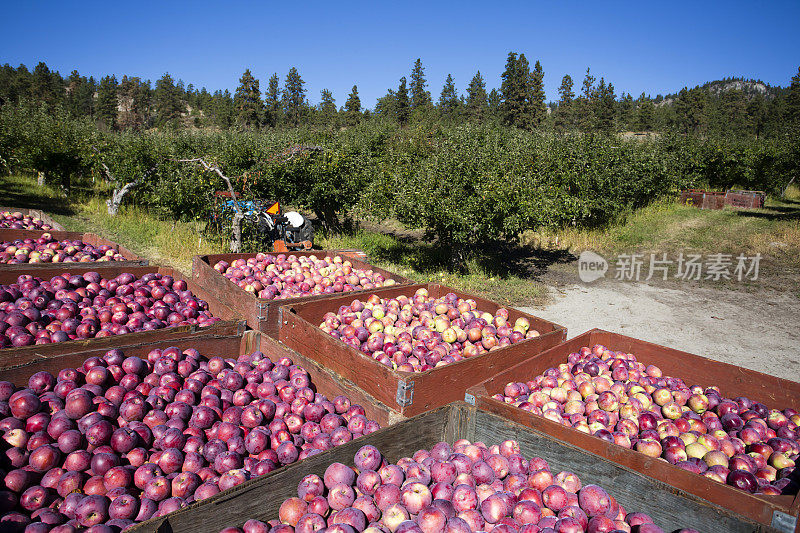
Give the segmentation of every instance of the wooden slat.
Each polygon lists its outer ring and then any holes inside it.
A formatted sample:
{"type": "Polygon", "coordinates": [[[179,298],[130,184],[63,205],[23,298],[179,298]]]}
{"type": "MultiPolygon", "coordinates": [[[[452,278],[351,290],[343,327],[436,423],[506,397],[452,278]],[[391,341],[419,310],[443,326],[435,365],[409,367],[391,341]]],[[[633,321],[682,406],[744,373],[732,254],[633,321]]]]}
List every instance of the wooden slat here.
{"type": "MultiPolygon", "coordinates": [[[[326,312],[338,310],[340,306],[349,305],[355,297],[348,294],[317,301],[281,306],[281,327],[279,335],[281,342],[352,381],[382,402],[401,412],[405,416],[412,416],[463,398],[467,388],[531,355],[556,345],[564,340],[567,330],[559,325],[513,309],[508,310],[511,323],[523,315],[531,322],[531,327],[540,331],[541,336],[454,363],[419,373],[397,371],[382,365],[370,357],[323,332],[318,326],[326,312]],[[397,401],[398,386],[402,383],[413,384],[413,402],[409,405],[403,405],[397,401]]],[[[440,297],[452,292],[462,298],[475,300],[480,310],[494,313],[500,307],[497,303],[438,284],[418,284],[399,287],[380,288],[370,292],[384,298],[392,298],[401,295],[411,296],[420,288],[426,288],[432,297],[440,297]]]]}
{"type": "Polygon", "coordinates": [[[545,458],[557,473],[559,467],[577,473],[584,484],[594,483],[603,486],[630,512],[637,511],[649,513],[667,531],[684,527],[692,527],[708,533],[768,531],[746,519],[608,461],[596,457],[578,448],[563,444],[540,433],[462,403],[453,404],[418,416],[290,466],[224,492],[214,497],[164,517],[140,524],[131,531],[148,532],[194,533],[198,531],[216,532],[227,526],[240,526],[249,518],[265,521],[276,518],[281,503],[288,497],[296,496],[297,485],[306,474],[314,473],[321,476],[331,462],[340,462],[353,466],[353,455],[364,444],[375,445],[391,463],[419,449],[426,448],[445,438],[452,443],[457,437],[496,443],[506,438],[519,440],[524,456],[529,457],[535,455],[545,458]]]}
{"type": "Polygon", "coordinates": [[[19,212],[25,215],[29,215],[38,218],[52,227],[52,230],[34,230],[40,233],[47,231],[64,231],[65,229],[61,224],[57,222],[48,214],[40,210],[36,209],[23,208],[5,207],[0,206],[0,212],[7,211],[12,213],[19,212]]]}
{"type": "Polygon", "coordinates": [[[613,350],[634,354],[640,362],[659,366],[665,375],[683,379],[688,385],[719,386],[723,397],[747,396],[772,408],[800,407],[800,384],[633,338],[601,330],[595,329],[530,358],[468,390],[478,407],[548,434],[564,442],[574,445],[708,501],[735,511],[762,524],[770,524],[776,511],[798,516],[798,509],[791,496],[776,496],[754,495],[688,472],[665,461],[648,457],[633,450],[615,445],[494,399],[490,396],[501,392],[508,382],[529,380],[550,368],[566,362],[568,355],[584,346],[603,345],[613,350]]]}
{"type": "MultiPolygon", "coordinates": [[[[218,294],[222,301],[237,313],[237,316],[246,321],[251,328],[261,331],[277,339],[280,326],[279,309],[282,305],[314,301],[330,297],[332,295],[324,295],[274,300],[266,300],[247,292],[213,268],[216,263],[224,260],[231,264],[234,260],[254,258],[256,253],[241,253],[237,254],[215,254],[193,257],[192,277],[197,283],[218,294]]],[[[408,279],[358,259],[347,256],[354,268],[370,269],[382,275],[387,279],[393,279],[397,285],[406,285],[410,283],[408,279]]],[[[337,250],[319,250],[321,251],[293,252],[285,254],[300,257],[307,257],[313,255],[320,257],[340,255],[337,250]]],[[[351,291],[347,294],[362,294],[369,291],[351,291]]],[[[277,252],[265,255],[277,256],[277,252]]]]}

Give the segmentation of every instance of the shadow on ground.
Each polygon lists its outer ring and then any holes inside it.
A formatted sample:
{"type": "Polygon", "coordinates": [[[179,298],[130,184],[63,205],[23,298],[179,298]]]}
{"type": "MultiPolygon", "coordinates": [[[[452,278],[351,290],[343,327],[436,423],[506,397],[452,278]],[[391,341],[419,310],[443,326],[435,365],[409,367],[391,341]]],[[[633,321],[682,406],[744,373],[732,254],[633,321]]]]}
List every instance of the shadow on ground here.
{"type": "MultiPolygon", "coordinates": [[[[552,250],[526,247],[508,243],[497,242],[492,244],[473,248],[464,256],[468,262],[473,263],[489,276],[501,278],[512,276],[537,279],[548,272],[550,267],[557,264],[567,264],[577,260],[575,255],[566,250],[552,250]]],[[[457,253],[451,248],[427,239],[415,232],[372,229],[393,237],[389,243],[382,241],[366,251],[372,259],[403,265],[423,274],[432,274],[437,272],[458,270],[457,253]]]]}
{"type": "Polygon", "coordinates": [[[796,202],[788,199],[787,203],[794,204],[790,206],[771,206],[758,211],[748,210],[736,210],[737,216],[744,216],[749,217],[762,218],[773,221],[783,221],[800,220],[800,202],[796,202]]]}
{"type": "Polygon", "coordinates": [[[71,216],[76,213],[69,205],[66,198],[58,199],[45,197],[34,187],[16,181],[5,179],[0,179],[0,205],[5,207],[18,208],[36,209],[60,215],[71,216]]]}

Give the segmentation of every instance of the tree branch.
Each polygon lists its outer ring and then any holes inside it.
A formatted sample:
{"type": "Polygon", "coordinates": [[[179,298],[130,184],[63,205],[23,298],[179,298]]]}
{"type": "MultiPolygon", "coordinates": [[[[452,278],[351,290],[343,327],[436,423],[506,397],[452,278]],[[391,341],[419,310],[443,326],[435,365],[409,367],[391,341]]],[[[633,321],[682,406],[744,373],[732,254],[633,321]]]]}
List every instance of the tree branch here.
{"type": "Polygon", "coordinates": [[[224,180],[229,190],[236,213],[233,220],[232,226],[234,237],[230,244],[231,251],[238,254],[241,250],[241,224],[244,214],[237,200],[235,191],[230,180],[221,170],[218,166],[209,164],[203,158],[193,158],[191,159],[174,159],[175,162],[188,163],[197,163],[203,167],[205,171],[214,172],[224,180]]]}
{"type": "MultiPolygon", "coordinates": [[[[103,169],[108,179],[112,181],[116,181],[113,176],[113,175],[108,166],[104,163],[102,159],[99,159],[99,162],[103,169]]],[[[91,146],[92,150],[98,154],[98,156],[102,156],[99,150],[94,146],[91,146]]]]}
{"type": "MultiPolygon", "coordinates": [[[[114,216],[118,213],[119,208],[124,197],[130,190],[140,184],[156,170],[157,165],[154,165],[135,180],[127,183],[121,188],[115,188],[112,194],[112,198],[106,201],[109,215],[114,216]]],[[[113,182],[117,181],[108,166],[104,163],[102,159],[98,159],[99,162],[107,178],[113,182]]],[[[101,156],[100,152],[94,145],[91,149],[101,156]]]]}

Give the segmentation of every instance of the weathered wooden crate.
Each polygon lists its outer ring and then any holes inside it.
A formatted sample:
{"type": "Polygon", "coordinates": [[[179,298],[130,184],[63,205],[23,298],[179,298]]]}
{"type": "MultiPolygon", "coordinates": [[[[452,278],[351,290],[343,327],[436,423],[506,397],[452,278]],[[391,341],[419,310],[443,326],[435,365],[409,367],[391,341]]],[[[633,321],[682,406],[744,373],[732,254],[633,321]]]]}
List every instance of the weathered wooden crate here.
{"type": "Polygon", "coordinates": [[[329,463],[339,462],[353,466],[353,456],[360,447],[367,444],[375,445],[388,460],[394,462],[423,448],[429,449],[439,441],[453,442],[461,438],[492,444],[507,439],[517,439],[524,457],[538,456],[547,460],[554,472],[565,470],[576,473],[584,483],[599,484],[607,490],[628,510],[646,512],[667,532],[689,526],[705,533],[740,533],[771,530],[750,521],[745,517],[608,460],[524,426],[461,402],[457,402],[389,427],[243,484],[163,517],[144,522],[130,530],[137,532],[179,533],[216,532],[228,526],[242,526],[246,520],[253,518],[265,521],[277,518],[280,505],[287,498],[297,495],[297,485],[303,477],[312,473],[322,476],[329,463]]]}
{"type": "MultiPolygon", "coordinates": [[[[257,254],[228,254],[194,256],[192,279],[199,285],[216,294],[221,301],[232,309],[252,328],[266,333],[274,338],[278,338],[279,322],[279,306],[312,301],[334,296],[334,294],[277,300],[267,300],[245,291],[213,268],[216,263],[223,260],[231,263],[237,259],[250,259],[257,254]]],[[[370,269],[381,274],[387,279],[393,279],[397,285],[405,285],[411,283],[407,279],[353,257],[347,256],[354,268],[370,269]]],[[[323,250],[306,252],[292,252],[285,254],[300,257],[314,256],[323,257],[329,255],[344,255],[334,250],[323,250]]],[[[348,295],[355,295],[367,292],[362,290],[344,293],[348,295]]],[[[277,252],[265,255],[277,256],[277,252]]]]}
{"type": "MultiPolygon", "coordinates": [[[[194,325],[183,325],[159,330],[136,332],[122,335],[12,348],[0,349],[0,368],[22,364],[39,359],[57,357],[61,354],[94,349],[102,349],[107,350],[117,346],[151,340],[157,340],[179,336],[205,329],[194,325]]],[[[43,279],[48,279],[68,271],[74,274],[91,271],[97,272],[105,278],[112,278],[124,273],[130,273],[138,277],[150,273],[158,273],[171,276],[175,279],[184,279],[178,272],[170,268],[153,266],[121,266],[112,261],[101,263],[77,263],[77,265],[85,265],[82,270],[66,270],[57,265],[52,265],[48,268],[38,269],[30,274],[43,279]]],[[[237,323],[234,312],[218,300],[214,294],[209,292],[189,279],[186,279],[187,287],[196,296],[206,301],[213,316],[232,323],[237,323]]],[[[0,269],[0,286],[15,283],[22,272],[0,269]]],[[[222,324],[218,323],[214,327],[222,324]]]]}
{"type": "Polygon", "coordinates": [[[725,197],[724,204],[732,207],[749,209],[756,208],[763,208],[766,197],[766,193],[762,191],[730,190],[725,193],[725,197]]]}
{"type": "Polygon", "coordinates": [[[22,208],[6,207],[0,206],[0,212],[4,212],[7,211],[12,213],[17,212],[38,218],[52,227],[52,230],[32,230],[40,233],[43,231],[65,231],[64,227],[53,219],[49,214],[37,209],[22,208]]]}
{"type": "Polygon", "coordinates": [[[797,517],[800,510],[800,496],[778,496],[754,495],[689,472],[660,459],[655,459],[554,422],[493,398],[492,395],[501,393],[508,382],[529,380],[550,368],[566,362],[569,354],[578,351],[581,347],[601,344],[612,350],[633,353],[642,363],[656,365],[667,375],[683,379],[689,385],[718,386],[723,396],[731,398],[745,396],[771,407],[800,409],[800,384],[622,335],[597,329],[593,329],[564,343],[527,358],[515,366],[496,374],[467,391],[466,401],[478,407],[537,430],[644,475],[668,484],[676,490],[683,491],[740,514],[764,525],[770,525],[781,531],[789,532],[799,528],[797,517]]]}
{"type": "MultiPolygon", "coordinates": [[[[358,350],[327,334],[318,327],[326,312],[338,310],[340,306],[349,305],[355,297],[349,294],[312,302],[288,305],[281,308],[280,340],[289,347],[344,376],[384,403],[399,411],[405,416],[412,416],[463,398],[463,394],[467,388],[515,364],[522,359],[558,344],[566,338],[566,329],[559,325],[514,309],[509,309],[509,320],[512,324],[519,316],[528,318],[531,328],[539,331],[541,336],[488,352],[481,355],[419,373],[398,371],[385,366],[358,350]]],[[[432,283],[377,289],[369,293],[385,298],[392,298],[400,295],[413,296],[417,289],[426,288],[431,296],[437,298],[452,292],[462,298],[474,298],[479,310],[493,313],[500,307],[497,303],[441,285],[432,283]]]]}
{"type": "MultiPolygon", "coordinates": [[[[119,266],[146,266],[148,261],[138,256],[128,249],[115,242],[106,239],[92,233],[88,233],[57,231],[48,231],[53,238],[60,241],[65,239],[74,240],[80,240],[96,247],[98,246],[107,245],[118,251],[126,260],[109,262],[119,266]]],[[[10,264],[0,263],[2,269],[29,273],[44,268],[61,267],[65,270],[84,269],[89,265],[104,265],[106,261],[96,262],[35,263],[10,264]]],[[[0,229],[0,242],[12,242],[19,239],[39,239],[44,232],[32,230],[0,229]]]]}
{"type": "Polygon", "coordinates": [[[681,203],[694,206],[703,209],[722,209],[725,204],[725,192],[700,190],[696,189],[682,190],[680,196],[681,203]]]}

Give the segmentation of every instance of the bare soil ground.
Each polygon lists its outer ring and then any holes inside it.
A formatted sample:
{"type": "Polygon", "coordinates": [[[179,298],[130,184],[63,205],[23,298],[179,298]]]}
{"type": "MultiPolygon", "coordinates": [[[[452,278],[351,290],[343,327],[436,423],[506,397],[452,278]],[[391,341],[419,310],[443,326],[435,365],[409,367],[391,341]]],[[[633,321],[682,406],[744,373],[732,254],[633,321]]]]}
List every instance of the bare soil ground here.
{"type": "Polygon", "coordinates": [[[594,328],[599,328],[649,341],[790,380],[800,383],[800,298],[791,292],[766,289],[746,291],[687,285],[656,286],[647,284],[604,280],[589,284],[578,282],[577,271],[572,284],[551,284],[549,302],[540,306],[520,307],[526,311],[568,327],[568,339],[594,328]]]}

